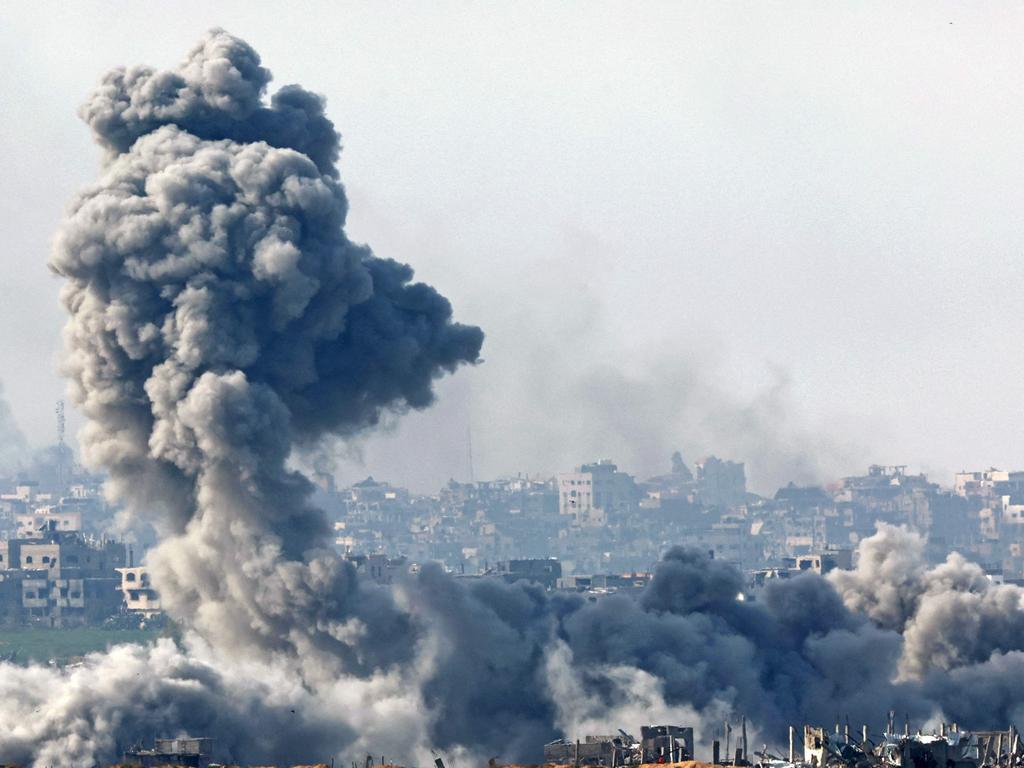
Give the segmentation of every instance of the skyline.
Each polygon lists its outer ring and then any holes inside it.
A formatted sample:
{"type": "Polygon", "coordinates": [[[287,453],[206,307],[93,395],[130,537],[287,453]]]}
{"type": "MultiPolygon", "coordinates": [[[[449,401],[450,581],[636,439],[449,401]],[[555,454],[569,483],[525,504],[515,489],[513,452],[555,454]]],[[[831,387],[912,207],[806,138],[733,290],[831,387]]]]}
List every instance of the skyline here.
{"type": "MultiPolygon", "coordinates": [[[[550,471],[607,451],[636,473],[657,471],[673,449],[746,461],[754,488],[843,474],[869,463],[917,462],[926,473],[945,476],[966,466],[1022,466],[1019,365],[1010,351],[1024,329],[1015,307],[1024,235],[1014,224],[1013,193],[1023,181],[1016,138],[1023,87],[1014,76],[1022,14],[1008,5],[869,7],[858,10],[803,4],[784,16],[768,5],[741,15],[721,9],[659,7],[641,19],[608,4],[587,15],[562,6],[531,18],[481,6],[445,6],[434,12],[390,6],[307,6],[318,21],[270,18],[242,6],[185,4],[157,30],[140,10],[13,6],[5,31],[0,103],[20,106],[0,130],[9,146],[9,182],[0,200],[7,246],[0,261],[11,276],[0,289],[2,382],[18,423],[38,446],[53,434],[53,401],[61,397],[58,283],[45,272],[49,243],[66,199],[87,184],[100,159],[73,110],[107,67],[137,61],[167,68],[203,29],[219,24],[258,43],[279,82],[300,81],[327,97],[327,110],[343,131],[342,173],[352,202],[349,231],[383,255],[415,264],[418,279],[445,285],[462,317],[486,331],[482,365],[441,383],[437,408],[404,416],[390,435],[380,433],[336,459],[344,480],[375,473],[422,489],[467,472],[466,431],[471,424],[477,475],[513,466],[527,472],[550,471]]],[[[69,435],[82,425],[69,408],[69,435]]]]}
{"type": "Polygon", "coordinates": [[[788,762],[763,754],[756,768],[905,767],[922,762],[919,744],[963,768],[1014,768],[1024,675],[1024,470],[1016,470],[1014,342],[1014,273],[998,263],[1018,245],[1011,214],[1015,167],[993,163],[1013,150],[1011,113],[977,109],[1006,98],[990,56],[1018,49],[1009,23],[993,43],[994,14],[962,32],[936,15],[807,5],[801,13],[662,5],[643,15],[616,5],[519,7],[295,6],[287,16],[228,12],[165,61],[166,45],[214,12],[175,5],[171,18],[107,4],[22,19],[26,56],[5,54],[0,101],[15,107],[3,126],[11,163],[3,204],[11,234],[5,309],[32,332],[8,322],[0,355],[32,382],[61,436],[58,449],[31,456],[10,413],[24,413],[22,377],[0,401],[0,454],[29,455],[37,483],[0,470],[0,712],[0,759],[13,766],[357,764],[531,766],[560,737],[580,764],[580,738],[644,721],[694,747],[741,721],[744,747],[718,768],[749,766],[745,743],[790,744],[788,762]],[[30,240],[58,197],[65,201],[45,265],[59,279],[67,401],[76,404],[83,472],[66,461],[63,400],[47,391],[48,328],[30,240]],[[858,757],[849,744],[796,758],[793,727],[837,712],[876,730],[885,711],[919,723],[954,723],[948,741],[893,739],[858,757]],[[124,56],[127,67],[105,63],[77,113],[89,153],[40,128],[48,103],[101,58],[124,56]],[[448,484],[430,498],[415,492],[460,472],[494,478],[497,467],[560,470],[550,479],[448,484]],[[917,473],[942,456],[1006,469],[958,474],[950,490],[917,473]],[[38,648],[3,645],[23,628],[41,632],[38,648]],[[943,141],[956,135],[958,155],[932,163],[943,141]],[[88,160],[91,183],[66,190],[88,160]],[[65,73],[48,80],[32,59],[65,73]],[[59,634],[67,649],[39,650],[59,634]]]}

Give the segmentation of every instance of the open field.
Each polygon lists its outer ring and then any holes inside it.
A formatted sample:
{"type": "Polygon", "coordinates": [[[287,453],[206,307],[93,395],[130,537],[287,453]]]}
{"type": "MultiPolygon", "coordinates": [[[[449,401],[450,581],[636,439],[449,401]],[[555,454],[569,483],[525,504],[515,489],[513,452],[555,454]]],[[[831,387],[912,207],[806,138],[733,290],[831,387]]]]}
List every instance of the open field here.
{"type": "Polygon", "coordinates": [[[104,650],[113,645],[127,643],[144,643],[152,641],[161,636],[164,630],[156,629],[117,629],[86,627],[67,629],[35,628],[0,629],[0,657],[6,658],[14,651],[16,663],[25,664],[31,661],[46,663],[52,659],[59,664],[71,658],[91,652],[104,650]]]}

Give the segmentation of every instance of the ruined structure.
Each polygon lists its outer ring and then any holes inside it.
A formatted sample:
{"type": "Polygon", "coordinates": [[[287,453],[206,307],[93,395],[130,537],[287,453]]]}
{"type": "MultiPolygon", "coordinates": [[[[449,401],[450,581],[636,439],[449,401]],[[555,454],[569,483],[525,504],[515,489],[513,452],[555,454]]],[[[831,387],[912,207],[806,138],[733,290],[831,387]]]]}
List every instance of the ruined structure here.
{"type": "Polygon", "coordinates": [[[212,739],[204,737],[198,738],[183,736],[174,739],[162,738],[156,739],[153,749],[146,749],[139,746],[127,750],[123,759],[126,764],[148,768],[155,768],[159,766],[185,766],[189,768],[207,768],[211,763],[212,739]]]}

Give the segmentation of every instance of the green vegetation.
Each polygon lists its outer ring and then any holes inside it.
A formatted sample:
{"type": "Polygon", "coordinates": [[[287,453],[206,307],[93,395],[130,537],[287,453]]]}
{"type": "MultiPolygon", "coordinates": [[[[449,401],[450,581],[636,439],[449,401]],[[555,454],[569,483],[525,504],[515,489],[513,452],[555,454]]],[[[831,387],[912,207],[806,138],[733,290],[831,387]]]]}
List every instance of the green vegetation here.
{"type": "Polygon", "coordinates": [[[142,644],[151,642],[168,633],[165,629],[121,629],[90,627],[59,629],[27,627],[0,630],[0,658],[12,658],[16,662],[22,664],[33,662],[48,663],[51,659],[58,664],[63,664],[71,659],[91,652],[104,650],[114,645],[128,643],[142,644]]]}

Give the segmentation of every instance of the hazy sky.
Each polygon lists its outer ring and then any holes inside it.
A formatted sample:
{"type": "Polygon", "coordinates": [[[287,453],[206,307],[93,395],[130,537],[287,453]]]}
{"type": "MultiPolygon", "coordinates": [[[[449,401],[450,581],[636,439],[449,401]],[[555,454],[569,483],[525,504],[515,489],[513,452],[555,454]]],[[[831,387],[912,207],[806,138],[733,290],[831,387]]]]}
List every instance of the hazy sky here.
{"type": "Polygon", "coordinates": [[[100,157],[75,109],[106,70],[121,63],[172,67],[209,26],[222,26],[254,45],[280,85],[296,81],[327,96],[329,113],[344,136],[341,172],[352,202],[348,232],[380,254],[407,261],[453,301],[457,317],[485,329],[484,364],[445,383],[432,412],[404,416],[391,433],[333,449],[342,482],[372,473],[424,490],[469,474],[467,440],[471,426],[475,475],[553,471],[606,455],[641,475],[665,470],[675,447],[690,461],[709,452],[746,461],[755,489],[858,471],[868,462],[909,463],[942,479],[960,467],[1024,467],[1024,312],[1019,299],[1024,281],[1024,142],[1024,5],[1007,3],[812,3],[323,3],[5,3],[0,32],[0,138],[4,146],[0,195],[0,377],[18,423],[35,445],[53,440],[53,402],[61,396],[59,283],[45,270],[49,244],[67,199],[95,176],[100,157]]]}

